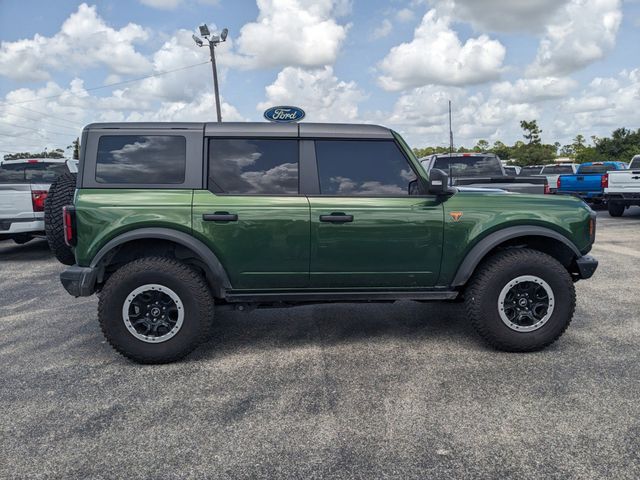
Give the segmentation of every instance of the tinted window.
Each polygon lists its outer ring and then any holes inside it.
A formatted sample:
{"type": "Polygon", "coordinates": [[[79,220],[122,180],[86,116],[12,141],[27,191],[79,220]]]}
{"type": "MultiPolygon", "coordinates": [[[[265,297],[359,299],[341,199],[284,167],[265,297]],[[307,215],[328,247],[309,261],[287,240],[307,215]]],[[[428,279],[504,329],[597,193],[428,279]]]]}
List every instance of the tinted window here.
{"type": "Polygon", "coordinates": [[[407,160],[394,141],[345,140],[316,140],[316,152],[321,193],[327,195],[353,196],[390,195],[403,196],[408,195],[409,185],[416,177],[407,160]]]}
{"type": "Polygon", "coordinates": [[[252,194],[293,195],[298,194],[298,141],[287,139],[211,139],[209,146],[209,178],[210,186],[215,190],[231,194],[252,194]]]}
{"type": "Polygon", "coordinates": [[[530,167],[523,167],[520,172],[520,176],[527,176],[540,174],[542,167],[532,166],[528,166],[530,167]]]}
{"type": "Polygon", "coordinates": [[[450,156],[436,158],[433,168],[440,169],[448,173],[450,168],[452,177],[467,177],[490,176],[503,176],[500,162],[496,157],[490,156],[450,156]]]}
{"type": "Polygon", "coordinates": [[[186,139],[182,136],[123,136],[102,136],[99,140],[96,164],[96,181],[102,183],[125,184],[184,184],[186,161],[186,139]]]}
{"type": "Polygon", "coordinates": [[[605,165],[599,164],[601,165],[583,165],[578,168],[578,173],[584,174],[593,173],[593,174],[598,173],[605,173],[610,170],[614,170],[616,166],[612,165],[605,165]]]}
{"type": "Polygon", "coordinates": [[[543,174],[547,175],[566,174],[573,174],[573,170],[571,166],[564,166],[558,165],[560,166],[547,166],[543,168],[542,173],[543,174]]]}
{"type": "Polygon", "coordinates": [[[17,183],[51,183],[60,175],[69,171],[64,163],[21,163],[19,164],[7,164],[0,166],[0,183],[6,184],[17,183]]]}
{"type": "Polygon", "coordinates": [[[637,156],[633,158],[632,161],[629,166],[630,169],[635,169],[640,168],[640,156],[637,156]]]}

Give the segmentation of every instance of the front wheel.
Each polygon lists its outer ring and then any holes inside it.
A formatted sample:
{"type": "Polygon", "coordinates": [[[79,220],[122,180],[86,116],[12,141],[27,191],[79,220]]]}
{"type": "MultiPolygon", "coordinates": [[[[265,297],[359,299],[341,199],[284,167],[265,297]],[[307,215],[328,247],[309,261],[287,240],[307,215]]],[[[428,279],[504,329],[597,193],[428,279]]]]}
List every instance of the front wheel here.
{"type": "Polygon", "coordinates": [[[497,253],[480,265],[470,283],[465,296],[466,308],[473,325],[480,335],[487,343],[500,350],[519,352],[539,350],[549,345],[558,339],[568,327],[572,319],[575,307],[575,290],[571,277],[565,268],[554,258],[539,251],[528,249],[514,249],[497,253]]]}
{"type": "Polygon", "coordinates": [[[156,364],[173,362],[187,355],[208,338],[208,330],[213,314],[213,299],[209,288],[204,278],[190,266],[171,258],[151,257],[136,260],[121,267],[108,279],[100,294],[98,315],[101,328],[106,338],[115,350],[124,356],[138,363],[156,364]]]}
{"type": "Polygon", "coordinates": [[[611,217],[621,217],[624,213],[625,209],[625,205],[620,203],[609,201],[608,206],[608,211],[611,217]]]}

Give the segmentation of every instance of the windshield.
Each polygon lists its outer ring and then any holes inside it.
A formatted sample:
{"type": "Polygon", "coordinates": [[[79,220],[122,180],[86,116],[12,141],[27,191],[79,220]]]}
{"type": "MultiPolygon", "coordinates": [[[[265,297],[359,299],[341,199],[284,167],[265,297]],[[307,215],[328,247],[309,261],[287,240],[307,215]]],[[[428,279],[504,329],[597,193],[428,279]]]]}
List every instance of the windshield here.
{"type": "Polygon", "coordinates": [[[536,166],[527,166],[522,168],[520,172],[520,176],[527,176],[540,174],[542,167],[536,166]]]}
{"type": "Polygon", "coordinates": [[[67,166],[63,163],[18,163],[16,164],[6,164],[0,165],[0,184],[18,184],[41,183],[52,183],[58,176],[67,172],[67,166]]]}
{"type": "Polygon", "coordinates": [[[610,170],[614,169],[614,166],[610,165],[598,164],[591,165],[583,165],[579,167],[578,173],[583,174],[596,174],[605,173],[610,170]]]}
{"type": "Polygon", "coordinates": [[[454,156],[450,157],[436,157],[433,167],[447,172],[451,171],[452,177],[467,177],[490,176],[503,176],[503,172],[499,160],[493,156],[454,156]]]}
{"type": "Polygon", "coordinates": [[[541,173],[547,175],[566,174],[570,174],[574,173],[572,166],[568,165],[553,165],[551,166],[545,166],[541,173]]]}

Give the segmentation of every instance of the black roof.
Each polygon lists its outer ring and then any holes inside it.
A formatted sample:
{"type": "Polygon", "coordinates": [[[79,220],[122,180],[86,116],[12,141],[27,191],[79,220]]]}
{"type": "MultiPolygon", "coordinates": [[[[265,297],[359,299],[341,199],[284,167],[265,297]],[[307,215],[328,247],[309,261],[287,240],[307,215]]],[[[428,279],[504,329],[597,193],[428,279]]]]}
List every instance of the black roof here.
{"type": "Polygon", "coordinates": [[[183,122],[115,122],[113,123],[94,123],[87,125],[84,129],[93,130],[198,130],[204,131],[205,136],[245,136],[249,135],[256,136],[327,138],[368,138],[377,139],[392,138],[391,129],[377,125],[366,124],[312,123],[287,123],[251,122],[209,122],[205,123],[183,122]]]}

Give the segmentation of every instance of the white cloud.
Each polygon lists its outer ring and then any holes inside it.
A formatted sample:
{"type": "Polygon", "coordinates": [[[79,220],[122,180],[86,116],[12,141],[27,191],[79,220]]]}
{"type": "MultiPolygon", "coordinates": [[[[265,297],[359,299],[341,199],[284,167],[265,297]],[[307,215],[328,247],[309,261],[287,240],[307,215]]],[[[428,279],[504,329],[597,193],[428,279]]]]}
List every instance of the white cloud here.
{"type": "Polygon", "coordinates": [[[96,8],[83,3],[63,24],[60,31],[51,37],[47,37],[37,34],[31,39],[25,39],[12,42],[1,42],[0,47],[0,73],[15,80],[28,81],[36,81],[50,78],[50,71],[81,69],[97,66],[104,66],[114,73],[130,75],[149,71],[150,65],[147,59],[135,49],[135,44],[148,40],[148,32],[141,26],[131,23],[117,30],[107,25],[97,13],[96,8]]]}
{"type": "Polygon", "coordinates": [[[577,82],[567,77],[543,77],[545,78],[520,79],[514,82],[501,82],[493,85],[491,91],[496,96],[513,103],[535,102],[560,98],[565,97],[577,86],[577,82]]]}
{"type": "Polygon", "coordinates": [[[380,25],[376,28],[374,30],[371,35],[372,39],[378,39],[383,38],[389,35],[393,29],[393,25],[389,19],[384,19],[380,25]]]}
{"type": "Polygon", "coordinates": [[[295,105],[300,107],[306,112],[308,120],[313,121],[352,122],[358,120],[358,105],[365,97],[355,82],[349,82],[341,81],[334,75],[332,67],[327,67],[311,70],[293,67],[286,67],[278,75],[275,81],[266,87],[266,101],[258,104],[258,110],[261,111],[274,105],[295,105]]]}
{"type": "Polygon", "coordinates": [[[139,0],[143,4],[154,8],[170,10],[177,8],[182,2],[182,0],[139,0]]]}
{"type": "Polygon", "coordinates": [[[415,17],[415,15],[413,11],[408,8],[403,8],[396,13],[396,19],[400,22],[408,22],[412,21],[415,17]]]}
{"type": "Polygon", "coordinates": [[[333,64],[337,57],[340,47],[345,39],[349,26],[337,24],[335,17],[345,14],[350,7],[350,3],[343,0],[256,0],[260,11],[257,21],[245,24],[241,29],[237,40],[238,54],[235,60],[235,65],[246,68],[257,68],[291,66],[314,67],[333,64]]]}
{"type": "Polygon", "coordinates": [[[440,0],[437,4],[442,9],[449,12],[458,19],[469,22],[481,30],[513,32],[532,31],[541,31],[555,15],[559,9],[570,0],[511,0],[507,1],[501,0],[440,0]]]}
{"type": "MultiPolygon", "coordinates": [[[[185,0],[138,0],[143,4],[150,7],[165,10],[173,10],[185,3],[185,0]]],[[[197,0],[199,4],[210,5],[218,5],[219,0],[197,0]]]]}
{"type": "Polygon", "coordinates": [[[435,10],[430,10],[424,17],[420,25],[415,29],[413,41],[393,47],[379,65],[384,74],[379,80],[381,86],[387,90],[400,90],[429,84],[450,85],[466,85],[482,83],[499,78],[505,54],[505,48],[500,42],[483,35],[476,38],[470,38],[463,44],[454,30],[450,28],[451,19],[446,16],[439,16],[435,10]]]}
{"type": "Polygon", "coordinates": [[[562,127],[564,132],[571,134],[583,132],[588,135],[594,133],[600,135],[608,134],[613,129],[618,127],[637,128],[638,116],[640,109],[640,68],[629,71],[622,71],[617,77],[601,78],[595,78],[579,95],[569,98],[560,105],[557,123],[562,127]]]}
{"type": "Polygon", "coordinates": [[[540,43],[535,60],[527,69],[527,73],[530,77],[556,75],[564,75],[578,70],[597,60],[601,59],[614,47],[618,30],[622,19],[621,4],[620,0],[573,0],[562,9],[554,20],[547,26],[545,34],[540,43]]]}
{"type": "Polygon", "coordinates": [[[473,146],[480,139],[512,141],[520,137],[519,120],[540,118],[541,110],[530,104],[523,102],[512,103],[497,97],[486,98],[481,94],[470,95],[468,91],[462,88],[452,87],[426,86],[414,89],[400,96],[395,105],[391,114],[387,116],[379,114],[376,120],[393,126],[403,133],[414,146],[437,145],[444,146],[448,145],[449,136],[448,127],[448,100],[452,100],[452,109],[454,140],[456,145],[473,146]]]}

